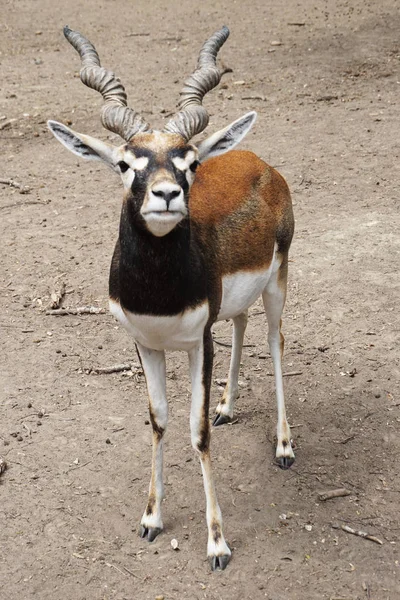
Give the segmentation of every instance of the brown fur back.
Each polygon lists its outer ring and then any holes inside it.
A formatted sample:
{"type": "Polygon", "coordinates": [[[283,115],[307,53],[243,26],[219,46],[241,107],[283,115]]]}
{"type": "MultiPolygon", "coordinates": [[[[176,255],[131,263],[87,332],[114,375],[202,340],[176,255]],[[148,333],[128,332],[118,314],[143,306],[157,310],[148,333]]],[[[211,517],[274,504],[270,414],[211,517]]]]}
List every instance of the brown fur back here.
{"type": "Polygon", "coordinates": [[[285,181],[275,170],[250,151],[232,151],[207,161],[199,167],[190,194],[190,213],[192,221],[202,228],[215,227],[218,237],[221,275],[243,270],[247,271],[266,268],[272,260],[275,241],[283,254],[288,250],[293,232],[293,218],[289,191],[285,181]]]}

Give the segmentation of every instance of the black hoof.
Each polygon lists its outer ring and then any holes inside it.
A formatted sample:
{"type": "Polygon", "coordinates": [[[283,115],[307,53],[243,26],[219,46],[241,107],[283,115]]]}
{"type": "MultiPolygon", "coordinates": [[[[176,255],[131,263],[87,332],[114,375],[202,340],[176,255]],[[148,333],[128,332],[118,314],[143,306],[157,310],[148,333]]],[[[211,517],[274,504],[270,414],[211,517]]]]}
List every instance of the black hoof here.
{"type": "Polygon", "coordinates": [[[223,555],[219,556],[213,556],[209,557],[209,560],[212,571],[219,570],[217,569],[223,570],[225,569],[229,562],[231,557],[231,555],[223,555]]]}
{"type": "Polygon", "coordinates": [[[154,540],[162,530],[161,528],[148,528],[140,524],[139,535],[141,538],[145,538],[150,542],[154,541],[154,540]]]}
{"type": "Polygon", "coordinates": [[[232,421],[232,419],[228,416],[221,414],[216,414],[212,422],[213,426],[217,426],[229,423],[233,422],[232,421]]]}
{"type": "Polygon", "coordinates": [[[276,459],[276,462],[277,464],[280,468],[285,470],[290,468],[296,459],[293,457],[280,457],[276,459]]]}

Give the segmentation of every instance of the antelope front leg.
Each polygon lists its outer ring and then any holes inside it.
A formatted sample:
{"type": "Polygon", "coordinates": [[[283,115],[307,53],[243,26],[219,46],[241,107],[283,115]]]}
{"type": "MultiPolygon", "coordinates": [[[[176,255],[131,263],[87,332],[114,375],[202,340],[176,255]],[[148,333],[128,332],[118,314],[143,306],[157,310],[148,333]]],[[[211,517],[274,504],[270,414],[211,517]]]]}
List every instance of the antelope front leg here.
{"type": "Polygon", "coordinates": [[[147,538],[149,542],[153,541],[163,528],[161,513],[161,502],[164,497],[163,476],[163,438],[167,424],[168,408],[166,397],[166,381],[165,352],[148,349],[137,343],[138,350],[146,379],[149,397],[149,411],[153,434],[152,467],[147,506],[142,517],[139,534],[143,538],[147,538]]]}
{"type": "Polygon", "coordinates": [[[212,474],[210,452],[210,434],[209,411],[210,393],[213,358],[213,346],[211,332],[207,330],[204,334],[203,341],[189,352],[189,357],[192,386],[192,402],[190,418],[191,438],[193,448],[199,453],[200,457],[206,500],[206,512],[208,531],[208,539],[207,552],[212,570],[225,569],[231,557],[231,552],[224,538],[222,530],[222,517],[214,485],[212,474]]]}

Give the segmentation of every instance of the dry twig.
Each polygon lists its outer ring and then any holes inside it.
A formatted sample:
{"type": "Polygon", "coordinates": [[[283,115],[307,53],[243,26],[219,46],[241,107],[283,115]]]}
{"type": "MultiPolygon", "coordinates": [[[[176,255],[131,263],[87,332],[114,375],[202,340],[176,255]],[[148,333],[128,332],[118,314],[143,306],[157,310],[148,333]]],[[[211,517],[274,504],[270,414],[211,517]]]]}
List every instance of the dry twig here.
{"type": "MultiPolygon", "coordinates": [[[[341,529],[346,532],[357,536],[374,542],[380,545],[383,545],[383,541],[376,537],[365,532],[361,531],[354,530],[354,529],[347,525],[340,525],[341,529]]],[[[332,526],[335,528],[340,528],[337,526],[332,526]]]]}
{"type": "Polygon", "coordinates": [[[31,190],[30,186],[25,186],[18,183],[12,179],[10,179],[0,178],[0,184],[9,185],[7,186],[13,187],[19,190],[21,194],[25,194],[30,192],[31,190]]]}
{"type": "Polygon", "coordinates": [[[105,562],[106,566],[107,566],[114,569],[123,575],[126,576],[126,575],[120,568],[115,565],[111,563],[105,562]]]}
{"type": "MultiPolygon", "coordinates": [[[[301,375],[304,373],[301,371],[288,371],[290,372],[285,372],[281,375],[284,377],[295,376],[301,375]]],[[[266,376],[274,376],[274,373],[265,373],[266,376]]]]}
{"type": "MultiPolygon", "coordinates": [[[[213,341],[217,344],[226,347],[232,347],[232,345],[231,343],[219,341],[218,339],[214,338],[213,337],[213,341]]],[[[243,344],[243,348],[250,347],[254,347],[257,345],[255,344],[243,344]]]]}
{"type": "Polygon", "coordinates": [[[138,576],[132,571],[127,568],[128,567],[123,566],[123,569],[127,571],[128,573],[134,577],[138,578],[138,576]]]}
{"type": "Polygon", "coordinates": [[[126,363],[122,364],[119,364],[108,367],[101,367],[89,369],[91,374],[109,374],[114,373],[131,370],[140,370],[139,366],[133,363],[126,363]]]}
{"type": "Polygon", "coordinates": [[[71,471],[73,471],[84,467],[93,462],[91,460],[81,464],[80,464],[74,467],[69,468],[66,472],[69,473],[71,471]]]}
{"type": "Polygon", "coordinates": [[[340,497],[342,497],[350,495],[351,493],[350,491],[344,488],[338,488],[340,489],[336,489],[328,491],[324,491],[318,492],[319,500],[324,501],[335,498],[340,497]]]}
{"type": "Polygon", "coordinates": [[[102,308],[91,306],[82,306],[84,307],[70,308],[60,308],[52,310],[47,310],[45,315],[61,316],[70,315],[93,314],[103,314],[106,312],[104,308],[102,308]]]}

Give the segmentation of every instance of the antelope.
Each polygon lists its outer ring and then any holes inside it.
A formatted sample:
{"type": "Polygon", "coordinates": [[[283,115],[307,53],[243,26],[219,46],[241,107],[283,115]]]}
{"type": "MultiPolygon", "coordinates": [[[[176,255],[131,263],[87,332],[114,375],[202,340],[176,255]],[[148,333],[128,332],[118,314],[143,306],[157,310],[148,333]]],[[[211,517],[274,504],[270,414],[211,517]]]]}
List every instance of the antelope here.
{"type": "Polygon", "coordinates": [[[250,130],[256,118],[256,112],[249,112],[199,143],[189,141],[207,127],[209,116],[202,104],[205,94],[217,86],[224,72],[217,67],[217,54],[230,32],[225,26],[206,41],[201,49],[196,70],[187,78],[181,91],[178,111],[161,131],[155,130],[134,110],[128,107],[125,89],[114,73],[102,67],[96,49],[85,37],[66,26],[63,34],[79,54],[82,62],[80,76],[83,83],[101,93],[104,100],[101,116],[103,126],[123,139],[124,143],[117,147],[75,131],[56,121],[49,121],[48,126],[58,141],[75,154],[86,159],[102,161],[121,176],[124,192],[118,239],[112,259],[109,280],[110,311],[133,337],[146,379],[152,432],[152,464],[148,500],[139,528],[140,536],[152,542],[163,529],[161,506],[163,498],[163,444],[168,415],[165,350],[183,350],[188,353],[192,391],[190,418],[191,442],[200,459],[205,491],[208,534],[207,552],[212,570],[225,569],[232,553],[223,535],[221,510],[217,498],[211,469],[209,408],[213,361],[212,324],[230,317],[233,321],[232,353],[227,384],[216,410],[213,425],[219,426],[232,420],[238,391],[238,378],[248,308],[262,295],[268,325],[268,340],[274,369],[278,413],[276,459],[281,468],[291,467],[294,457],[284,400],[281,362],[285,340],[281,332],[281,318],[286,296],[289,247],[293,236],[294,222],[289,190],[283,176],[250,151],[231,151],[250,130]]]}

